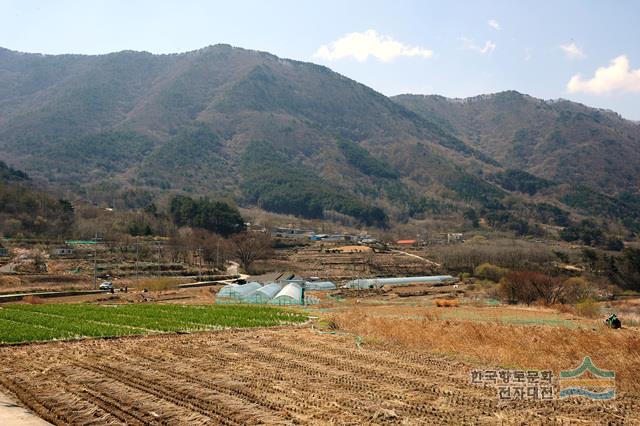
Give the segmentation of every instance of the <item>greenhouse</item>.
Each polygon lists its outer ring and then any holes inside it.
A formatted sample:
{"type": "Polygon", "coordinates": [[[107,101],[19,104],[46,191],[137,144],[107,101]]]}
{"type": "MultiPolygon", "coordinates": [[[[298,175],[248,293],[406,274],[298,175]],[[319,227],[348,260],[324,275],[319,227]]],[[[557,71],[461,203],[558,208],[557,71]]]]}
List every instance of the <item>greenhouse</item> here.
{"type": "Polygon", "coordinates": [[[251,293],[257,290],[263,288],[261,284],[257,282],[251,282],[246,284],[241,285],[237,284],[230,284],[223,287],[217,294],[217,298],[224,298],[238,300],[242,300],[251,293]]]}
{"type": "Polygon", "coordinates": [[[448,275],[444,275],[440,276],[429,276],[411,277],[389,278],[358,279],[348,282],[346,286],[349,288],[363,289],[380,288],[386,285],[393,286],[404,286],[416,284],[443,284],[456,282],[458,278],[448,275]]]}
{"type": "Polygon", "coordinates": [[[327,281],[309,281],[305,283],[305,290],[315,291],[328,290],[334,290],[338,287],[333,282],[327,281]]]}
{"type": "Polygon", "coordinates": [[[294,283],[290,283],[281,289],[277,294],[269,303],[276,305],[299,305],[303,303],[303,293],[302,289],[299,285],[294,283]]]}
{"type": "Polygon", "coordinates": [[[284,284],[278,283],[270,283],[246,295],[243,299],[244,302],[249,303],[267,303],[275,297],[283,288],[284,284]]]}

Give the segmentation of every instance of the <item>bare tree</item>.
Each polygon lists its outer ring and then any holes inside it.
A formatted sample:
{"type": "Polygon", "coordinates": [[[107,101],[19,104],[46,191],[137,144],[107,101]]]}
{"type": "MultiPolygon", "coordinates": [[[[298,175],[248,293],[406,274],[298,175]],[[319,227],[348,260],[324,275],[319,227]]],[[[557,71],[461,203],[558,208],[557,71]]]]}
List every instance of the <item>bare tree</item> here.
{"type": "Polygon", "coordinates": [[[272,252],[272,247],[270,235],[263,233],[243,232],[245,233],[237,234],[231,238],[231,245],[232,253],[239,262],[241,267],[246,271],[248,271],[253,262],[257,260],[266,258],[270,256],[272,252]]]}

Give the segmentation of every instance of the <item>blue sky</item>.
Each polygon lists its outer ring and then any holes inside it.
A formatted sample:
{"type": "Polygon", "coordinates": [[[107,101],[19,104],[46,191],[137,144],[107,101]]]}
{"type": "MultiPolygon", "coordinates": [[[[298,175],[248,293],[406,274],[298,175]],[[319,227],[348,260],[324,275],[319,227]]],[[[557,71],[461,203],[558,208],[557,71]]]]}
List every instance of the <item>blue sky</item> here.
{"type": "Polygon", "coordinates": [[[627,0],[607,1],[315,1],[135,1],[56,1],[0,0],[0,46],[19,51],[46,53],[104,53],[128,49],[164,53],[187,51],[219,43],[272,52],[279,56],[320,63],[388,95],[403,93],[439,94],[451,97],[464,97],[510,89],[547,99],[560,97],[616,111],[628,118],[640,121],[640,1],[627,0]]]}

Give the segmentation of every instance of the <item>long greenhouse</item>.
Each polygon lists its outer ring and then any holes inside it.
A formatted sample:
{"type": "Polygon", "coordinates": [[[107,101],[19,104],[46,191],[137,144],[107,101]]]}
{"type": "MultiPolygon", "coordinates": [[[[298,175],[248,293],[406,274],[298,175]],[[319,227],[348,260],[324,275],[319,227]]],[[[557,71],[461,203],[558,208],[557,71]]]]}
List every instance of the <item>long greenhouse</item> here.
{"type": "Polygon", "coordinates": [[[416,284],[443,284],[456,282],[458,278],[448,275],[443,275],[439,276],[427,276],[409,277],[387,278],[358,279],[347,282],[347,288],[363,289],[376,288],[380,288],[386,285],[393,286],[404,286],[416,284]]]}

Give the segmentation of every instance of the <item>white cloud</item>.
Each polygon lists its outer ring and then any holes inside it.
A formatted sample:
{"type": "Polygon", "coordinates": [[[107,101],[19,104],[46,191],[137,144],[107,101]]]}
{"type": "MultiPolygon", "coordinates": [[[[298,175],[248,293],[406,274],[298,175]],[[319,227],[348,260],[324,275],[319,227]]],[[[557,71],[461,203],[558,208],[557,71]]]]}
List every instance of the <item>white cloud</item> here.
{"type": "Polygon", "coordinates": [[[640,68],[633,70],[630,68],[629,61],[626,55],[620,55],[612,60],[608,67],[599,67],[595,72],[593,78],[587,80],[583,80],[580,74],[574,75],[567,84],[567,90],[571,93],[583,92],[596,95],[616,91],[640,92],[640,68]]]}
{"type": "Polygon", "coordinates": [[[483,54],[493,51],[496,47],[496,44],[490,41],[487,41],[483,47],[478,51],[483,54]]]}
{"type": "Polygon", "coordinates": [[[497,47],[496,44],[491,41],[486,41],[483,46],[476,45],[474,41],[470,39],[463,37],[458,38],[463,42],[463,48],[475,51],[484,54],[491,52],[497,47]]]}
{"type": "Polygon", "coordinates": [[[499,31],[501,28],[499,23],[494,19],[490,19],[487,23],[488,25],[494,29],[499,31]]]}
{"type": "Polygon", "coordinates": [[[568,58],[573,59],[581,59],[586,57],[586,56],[583,50],[576,45],[576,44],[572,42],[572,43],[561,45],[559,46],[562,51],[563,49],[563,51],[568,58]]]}
{"type": "Polygon", "coordinates": [[[390,37],[378,34],[375,30],[370,29],[364,32],[355,32],[347,34],[340,38],[328,44],[323,45],[312,55],[316,58],[333,61],[351,57],[355,58],[358,62],[363,62],[367,60],[370,55],[384,62],[389,62],[398,57],[414,57],[431,58],[433,54],[432,50],[427,49],[415,46],[409,46],[397,41],[390,37]]]}

